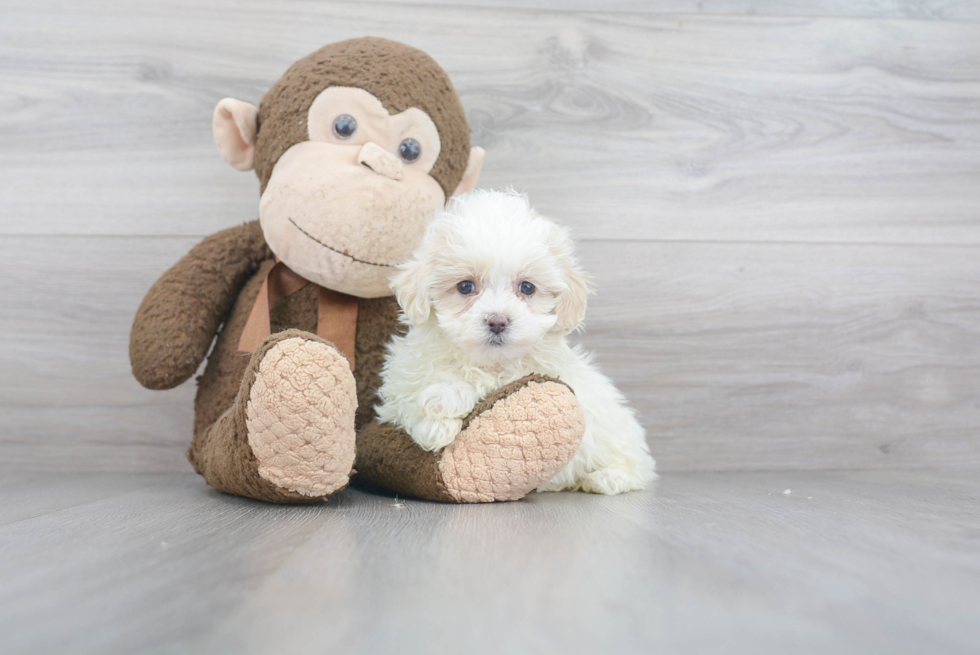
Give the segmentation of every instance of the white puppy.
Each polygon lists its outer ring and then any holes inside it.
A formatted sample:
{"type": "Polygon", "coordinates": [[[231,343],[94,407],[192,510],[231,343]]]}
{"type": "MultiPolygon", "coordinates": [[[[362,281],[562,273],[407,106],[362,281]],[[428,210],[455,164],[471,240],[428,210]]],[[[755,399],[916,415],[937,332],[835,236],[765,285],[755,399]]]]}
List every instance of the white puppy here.
{"type": "Polygon", "coordinates": [[[656,475],[643,430],[615,386],[591,362],[590,354],[568,344],[566,335],[579,327],[584,317],[589,286],[577,264],[569,232],[531,210],[526,197],[510,192],[479,190],[453,199],[446,210],[432,222],[412,260],[402,266],[391,282],[410,331],[390,344],[377,409],[380,420],[403,427],[424,450],[437,450],[451,444],[460,431],[462,420],[480,400],[497,388],[532,373],[555,377],[570,385],[584,412],[586,430],[574,460],[539,491],[575,490],[611,494],[644,488],[656,475]]]}

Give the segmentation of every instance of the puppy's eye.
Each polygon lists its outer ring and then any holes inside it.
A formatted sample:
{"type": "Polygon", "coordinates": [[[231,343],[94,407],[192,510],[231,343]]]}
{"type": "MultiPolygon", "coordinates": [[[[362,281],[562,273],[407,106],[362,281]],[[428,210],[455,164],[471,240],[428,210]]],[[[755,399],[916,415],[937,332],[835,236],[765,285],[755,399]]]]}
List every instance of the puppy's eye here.
{"type": "Polygon", "coordinates": [[[343,140],[349,139],[357,131],[357,121],[352,115],[344,114],[337,117],[333,124],[333,132],[336,137],[343,140]]]}
{"type": "Polygon", "coordinates": [[[472,294],[475,290],[475,284],[471,281],[463,281],[457,284],[457,289],[460,294],[464,295],[468,295],[472,294]]]}
{"type": "Polygon", "coordinates": [[[418,159],[421,153],[421,146],[418,141],[412,138],[405,138],[400,144],[398,149],[400,157],[405,161],[411,163],[418,159]]]}
{"type": "Polygon", "coordinates": [[[532,283],[525,281],[520,284],[519,289],[521,293],[527,296],[532,295],[535,291],[535,287],[532,283]]]}

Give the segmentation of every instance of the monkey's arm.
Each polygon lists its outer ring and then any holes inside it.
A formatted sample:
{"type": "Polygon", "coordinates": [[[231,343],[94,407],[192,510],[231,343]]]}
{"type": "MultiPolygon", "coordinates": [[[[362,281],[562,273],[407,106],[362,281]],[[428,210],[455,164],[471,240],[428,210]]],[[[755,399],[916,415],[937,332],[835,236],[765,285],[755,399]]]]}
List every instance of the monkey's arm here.
{"type": "Polygon", "coordinates": [[[405,495],[442,502],[489,502],[499,500],[516,500],[545,484],[563,469],[574,456],[585,430],[584,415],[571,389],[561,381],[543,376],[530,375],[502,387],[481,400],[462,421],[462,430],[449,446],[436,452],[427,452],[404,430],[396,425],[374,421],[361,428],[356,437],[356,468],[359,480],[405,495]]]}
{"type": "Polygon", "coordinates": [[[143,386],[152,389],[168,389],[177,386],[193,375],[204,358],[219,327],[226,317],[241,288],[263,260],[271,258],[272,254],[265,242],[258,221],[252,222],[222,231],[207,237],[157,280],[145,297],[135,317],[130,340],[130,358],[134,375],[143,386]]]}

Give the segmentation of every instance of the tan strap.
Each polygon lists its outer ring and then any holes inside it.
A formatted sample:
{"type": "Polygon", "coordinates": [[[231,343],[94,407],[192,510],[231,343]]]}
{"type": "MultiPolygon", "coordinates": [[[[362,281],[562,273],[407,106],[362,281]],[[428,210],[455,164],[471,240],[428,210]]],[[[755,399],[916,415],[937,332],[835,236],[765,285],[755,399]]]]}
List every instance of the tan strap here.
{"type": "Polygon", "coordinates": [[[358,301],[356,297],[322,287],[319,288],[317,332],[319,336],[329,341],[347,358],[351,371],[355,371],[355,350],[358,308],[358,301]]]}
{"type": "Polygon", "coordinates": [[[263,282],[252,308],[240,338],[238,346],[238,352],[253,352],[271,332],[271,326],[269,314],[268,289],[268,277],[263,282]]]}
{"type": "MultiPolygon", "coordinates": [[[[277,258],[277,262],[270,270],[259,291],[243,330],[238,346],[239,352],[254,352],[271,333],[270,310],[286,297],[301,290],[310,282],[289,268],[277,258]]],[[[319,287],[317,329],[317,335],[331,342],[348,360],[351,370],[355,370],[355,350],[358,304],[356,297],[319,287]]]]}
{"type": "Polygon", "coordinates": [[[310,282],[293,271],[277,258],[277,262],[269,272],[260,289],[258,295],[248,318],[238,345],[239,352],[253,352],[271,332],[270,311],[275,306],[284,298],[304,288],[310,282]]]}

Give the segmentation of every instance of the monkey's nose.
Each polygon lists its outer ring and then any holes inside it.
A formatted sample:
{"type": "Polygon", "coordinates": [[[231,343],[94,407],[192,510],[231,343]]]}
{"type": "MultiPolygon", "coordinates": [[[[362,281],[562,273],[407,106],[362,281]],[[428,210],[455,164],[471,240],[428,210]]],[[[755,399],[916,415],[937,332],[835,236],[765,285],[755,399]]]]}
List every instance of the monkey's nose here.
{"type": "Polygon", "coordinates": [[[401,161],[394,155],[373,142],[368,142],[363,146],[359,152],[357,160],[359,164],[366,166],[376,173],[387,177],[394,180],[401,180],[403,173],[403,167],[401,161]]]}
{"type": "Polygon", "coordinates": [[[505,330],[508,323],[508,320],[506,316],[495,314],[487,316],[486,322],[491,332],[495,334],[501,334],[505,330]]]}

